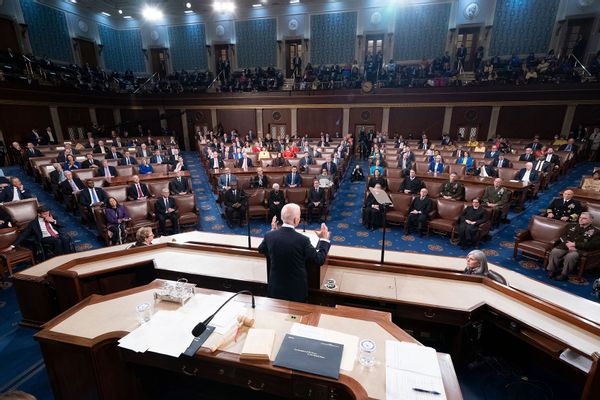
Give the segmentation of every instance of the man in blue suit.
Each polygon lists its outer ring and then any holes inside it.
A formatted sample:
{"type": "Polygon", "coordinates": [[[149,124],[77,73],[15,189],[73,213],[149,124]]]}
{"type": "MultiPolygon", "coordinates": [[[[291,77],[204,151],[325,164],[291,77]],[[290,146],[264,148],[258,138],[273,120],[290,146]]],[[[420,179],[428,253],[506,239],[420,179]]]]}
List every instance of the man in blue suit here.
{"type": "Polygon", "coordinates": [[[298,172],[298,167],[294,166],[293,165],[291,173],[287,174],[286,178],[285,179],[285,187],[292,188],[301,187],[302,185],[302,178],[298,172]]]}
{"type": "Polygon", "coordinates": [[[301,210],[297,204],[289,203],[284,206],[281,213],[283,225],[277,230],[276,219],[273,220],[273,230],[267,233],[258,249],[260,253],[265,255],[267,259],[268,283],[268,297],[292,301],[305,302],[308,296],[308,280],[307,265],[318,267],[324,264],[330,245],[329,241],[330,233],[325,224],[321,224],[320,230],[315,232],[319,239],[316,248],[311,244],[310,239],[295,230],[301,220],[301,210]]]}
{"type": "Polygon", "coordinates": [[[230,188],[233,182],[237,183],[237,179],[236,175],[232,174],[230,168],[225,168],[224,174],[221,175],[218,180],[218,187],[221,192],[224,193],[230,188]]]}

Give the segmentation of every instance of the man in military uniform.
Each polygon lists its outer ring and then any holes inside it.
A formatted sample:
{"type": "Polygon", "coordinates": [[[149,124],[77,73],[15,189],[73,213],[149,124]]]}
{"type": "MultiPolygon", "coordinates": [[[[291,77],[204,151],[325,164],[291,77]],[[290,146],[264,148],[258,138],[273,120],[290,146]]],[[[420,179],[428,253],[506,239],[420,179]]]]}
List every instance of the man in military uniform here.
{"type": "Polygon", "coordinates": [[[562,220],[560,221],[576,222],[582,210],[580,202],[573,199],[574,193],[572,190],[565,190],[563,193],[563,198],[555,198],[550,204],[547,209],[547,217],[551,219],[562,220]]]}
{"type": "Polygon", "coordinates": [[[482,205],[487,208],[491,209],[491,218],[494,225],[498,223],[501,218],[506,217],[501,215],[502,209],[509,201],[510,199],[508,190],[502,186],[503,182],[501,178],[495,178],[493,186],[487,186],[482,197],[482,205]]]}
{"type": "Polygon", "coordinates": [[[564,234],[560,239],[561,243],[550,251],[547,272],[548,277],[561,281],[566,281],[568,272],[575,269],[580,257],[579,251],[593,250],[600,247],[600,231],[592,225],[593,217],[587,212],[582,212],[579,217],[579,222],[569,224],[564,234]]]}
{"type": "Polygon", "coordinates": [[[465,189],[463,184],[456,181],[458,175],[454,172],[450,174],[448,182],[443,183],[440,189],[440,197],[447,200],[454,200],[463,201],[465,194],[465,189]]]}

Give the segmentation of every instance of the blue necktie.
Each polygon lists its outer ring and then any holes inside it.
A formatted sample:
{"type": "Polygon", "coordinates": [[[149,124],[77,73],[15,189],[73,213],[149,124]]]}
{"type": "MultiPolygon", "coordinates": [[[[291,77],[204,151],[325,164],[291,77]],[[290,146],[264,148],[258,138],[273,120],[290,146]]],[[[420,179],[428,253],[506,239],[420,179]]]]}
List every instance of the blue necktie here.
{"type": "Polygon", "coordinates": [[[98,196],[97,195],[95,191],[95,189],[89,189],[91,190],[92,204],[99,202],[98,196]]]}

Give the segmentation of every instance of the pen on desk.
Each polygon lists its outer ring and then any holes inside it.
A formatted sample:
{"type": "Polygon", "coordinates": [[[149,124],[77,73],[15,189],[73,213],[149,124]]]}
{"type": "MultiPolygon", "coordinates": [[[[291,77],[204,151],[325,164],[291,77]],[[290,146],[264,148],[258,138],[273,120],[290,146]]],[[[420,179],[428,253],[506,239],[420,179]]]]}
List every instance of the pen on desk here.
{"type": "Polygon", "coordinates": [[[420,388],[417,388],[413,387],[412,390],[423,393],[427,393],[435,395],[439,395],[442,393],[433,390],[429,390],[420,388]]]}

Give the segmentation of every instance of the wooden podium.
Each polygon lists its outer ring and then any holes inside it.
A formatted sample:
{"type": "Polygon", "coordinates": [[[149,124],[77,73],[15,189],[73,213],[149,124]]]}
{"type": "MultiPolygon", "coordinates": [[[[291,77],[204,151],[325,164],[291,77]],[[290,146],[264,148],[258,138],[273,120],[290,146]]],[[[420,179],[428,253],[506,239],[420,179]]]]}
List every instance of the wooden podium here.
{"type": "MultiPolygon", "coordinates": [[[[370,369],[362,367],[356,362],[352,372],[342,371],[339,381],[273,366],[271,362],[240,361],[239,356],[244,337],[225,348],[212,353],[202,349],[192,358],[182,356],[175,358],[150,352],[138,353],[117,347],[118,340],[137,327],[135,305],[150,300],[161,281],[154,281],[148,285],[105,296],[93,295],[51,321],[35,337],[40,343],[56,399],[122,399],[177,398],[194,392],[202,398],[213,398],[211,393],[220,393],[214,398],[236,398],[373,399],[385,399],[385,340],[415,341],[412,337],[392,323],[389,313],[345,307],[332,308],[257,297],[256,319],[258,325],[274,327],[281,339],[291,325],[296,322],[334,330],[374,340],[377,344],[376,365],[370,369]]],[[[448,399],[462,399],[461,393],[450,355],[437,353],[448,399]]],[[[196,288],[197,293],[221,295],[224,301],[231,293],[196,288]]],[[[175,309],[179,305],[165,302],[156,304],[155,309],[175,309]]],[[[249,296],[240,296],[234,300],[249,303],[249,296]]],[[[276,339],[276,351],[282,341],[276,339]]]]}

